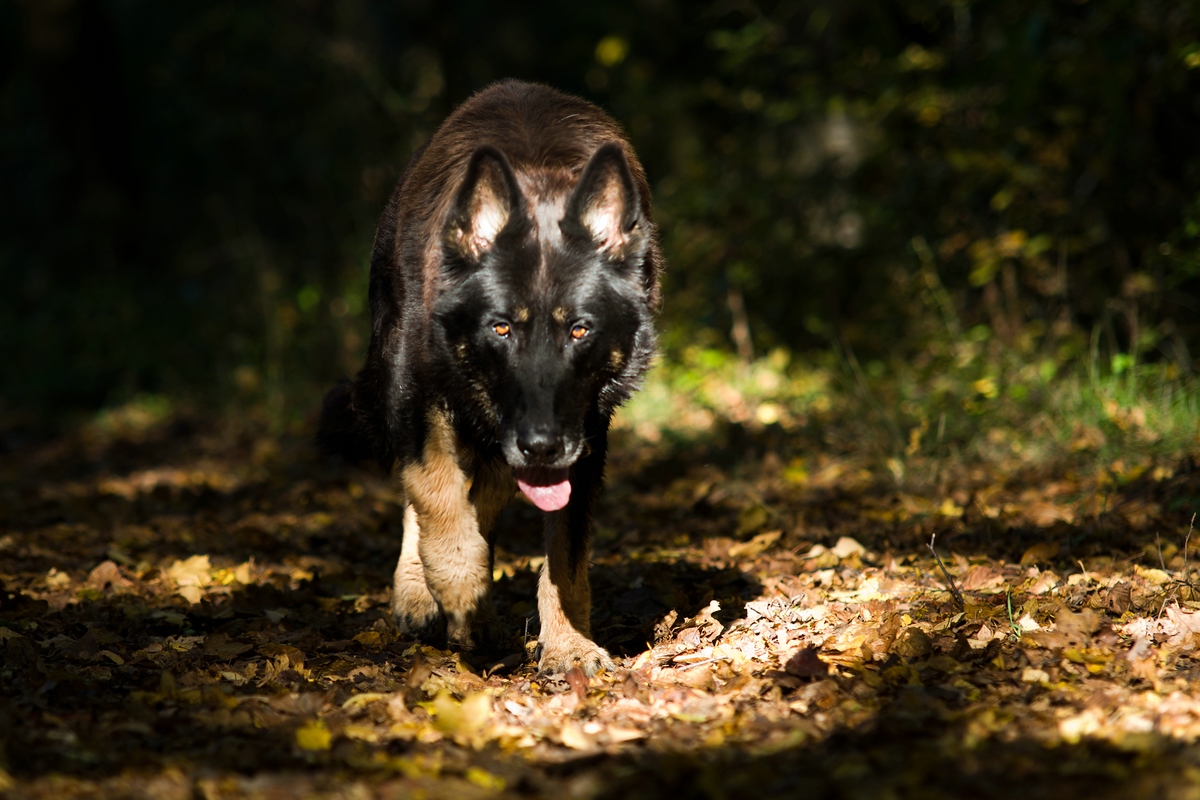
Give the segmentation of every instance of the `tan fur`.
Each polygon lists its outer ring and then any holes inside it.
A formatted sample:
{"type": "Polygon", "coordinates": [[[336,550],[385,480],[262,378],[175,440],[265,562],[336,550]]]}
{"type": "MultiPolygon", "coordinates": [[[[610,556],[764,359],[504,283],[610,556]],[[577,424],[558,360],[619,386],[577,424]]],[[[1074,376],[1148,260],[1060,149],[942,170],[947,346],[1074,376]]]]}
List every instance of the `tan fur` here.
{"type": "MultiPolygon", "coordinates": [[[[650,189],[633,149],[617,123],[589,103],[534,85],[509,80],[489,87],[454,110],[406,171],[390,200],[372,254],[372,301],[374,330],[365,373],[369,378],[418,376],[421,370],[396,364],[415,334],[432,329],[434,308],[449,286],[444,257],[447,246],[476,255],[492,245],[515,210],[495,179],[482,181],[462,216],[470,225],[450,224],[473,155],[482,146],[494,147],[512,169],[543,254],[560,245],[565,205],[592,155],[606,143],[617,142],[625,156],[640,203],[640,219],[651,220],[650,189]],[[405,298],[420,299],[396,305],[394,287],[403,287],[405,298]]],[[[408,432],[389,428],[392,397],[368,381],[364,396],[372,398],[372,416],[387,436],[382,456],[393,455],[392,446],[403,441],[400,472],[407,498],[402,553],[395,573],[394,612],[403,629],[416,632],[445,618],[450,641],[471,646],[472,628],[487,617],[491,570],[490,528],[500,508],[516,490],[508,465],[479,463],[480,457],[457,440],[452,422],[441,412],[433,412],[420,460],[410,463],[408,432]]],[[[545,672],[567,669],[579,662],[588,673],[612,664],[605,652],[588,639],[589,592],[585,557],[574,574],[568,568],[569,538],[564,511],[550,516],[547,531],[547,559],[538,592],[542,621],[541,666],[545,672]]],[[[619,185],[606,185],[583,223],[605,248],[620,248],[626,240],[614,207],[622,199],[619,185]]],[[[661,254],[650,227],[643,285],[646,308],[653,313],[660,307],[659,269],[661,254]]],[[[548,303],[555,293],[544,257],[535,272],[532,297],[548,303]]],[[[531,305],[513,321],[528,322],[542,310],[531,305]]],[[[489,403],[479,402],[488,423],[499,424],[489,403]]],[[[570,308],[558,308],[553,317],[560,325],[569,321],[570,308]]],[[[476,382],[468,391],[486,401],[486,388],[476,382]]],[[[586,522],[576,535],[586,536],[586,522]]]]}
{"type": "Polygon", "coordinates": [[[514,319],[518,322],[524,322],[528,321],[530,314],[528,307],[520,307],[515,310],[514,319]]]}
{"type": "Polygon", "coordinates": [[[613,663],[608,653],[591,640],[590,619],[590,590],[586,556],[574,572],[569,567],[569,539],[566,511],[559,511],[548,516],[545,533],[547,555],[538,583],[538,608],[541,625],[539,640],[539,669],[543,672],[565,672],[578,665],[589,676],[601,668],[613,670],[613,663]]]}
{"type": "Polygon", "coordinates": [[[404,537],[394,588],[393,610],[400,625],[429,621],[427,594],[446,619],[448,641],[462,647],[474,646],[472,626],[489,623],[492,613],[487,600],[491,582],[491,548],[486,535],[505,500],[512,496],[512,479],[491,465],[476,470],[470,454],[461,448],[450,422],[442,411],[430,413],[430,428],[422,460],[404,468],[401,477],[412,514],[406,511],[404,537]],[[425,591],[421,589],[416,566],[420,565],[425,591]]]}
{"type": "Polygon", "coordinates": [[[564,307],[555,307],[552,312],[552,316],[554,320],[560,323],[565,323],[568,315],[568,310],[564,307]]]}
{"type": "Polygon", "coordinates": [[[626,237],[620,226],[622,207],[622,191],[618,182],[610,176],[609,180],[604,184],[599,199],[584,213],[582,221],[591,233],[593,238],[603,250],[614,251],[620,250],[625,245],[626,237]]]}
{"type": "Polygon", "coordinates": [[[402,551],[394,574],[392,604],[392,610],[398,627],[402,633],[417,633],[431,626],[436,620],[439,613],[438,605],[429,591],[419,553],[420,532],[415,508],[409,503],[404,513],[402,551]]]}
{"type": "MultiPolygon", "coordinates": [[[[473,647],[477,631],[496,623],[488,595],[491,582],[491,530],[501,510],[513,496],[516,487],[508,467],[500,462],[474,463],[473,454],[461,447],[450,423],[442,411],[430,414],[430,430],[422,460],[403,469],[402,478],[408,501],[405,512],[402,551],[395,571],[392,607],[399,628],[406,633],[416,633],[433,625],[441,614],[446,618],[448,641],[460,647],[473,647]]],[[[569,537],[565,510],[547,516],[545,535],[547,557],[539,579],[538,592],[540,669],[545,672],[565,672],[578,664],[587,674],[614,667],[608,653],[590,640],[590,590],[585,559],[574,572],[569,565],[569,537]]]]}

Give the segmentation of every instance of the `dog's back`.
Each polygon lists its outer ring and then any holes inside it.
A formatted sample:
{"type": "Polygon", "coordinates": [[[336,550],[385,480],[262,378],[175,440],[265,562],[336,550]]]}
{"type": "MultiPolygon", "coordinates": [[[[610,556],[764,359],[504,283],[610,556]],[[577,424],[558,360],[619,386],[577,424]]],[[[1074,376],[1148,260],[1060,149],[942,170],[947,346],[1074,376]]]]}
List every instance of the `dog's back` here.
{"type": "MultiPolygon", "coordinates": [[[[404,389],[388,385],[394,379],[381,368],[402,345],[400,338],[405,328],[425,326],[439,288],[442,236],[457,188],[461,185],[472,153],[481,146],[492,146],[507,157],[527,194],[547,196],[568,191],[596,149],[605,142],[618,142],[623,149],[637,187],[643,217],[650,219],[650,192],[645,173],[619,125],[594,105],[546,86],[507,79],[487,87],[463,103],[441,125],[430,140],[415,153],[397,183],[379,222],[372,251],[369,293],[373,332],[365,366],[354,382],[343,380],[328,393],[323,404],[317,439],[322,449],[352,461],[376,460],[388,471],[399,454],[393,440],[398,432],[383,399],[404,389]]],[[[655,314],[661,303],[659,276],[661,260],[656,239],[650,239],[643,284],[647,306],[655,314]]],[[[409,358],[425,355],[409,344],[409,358]]]]}

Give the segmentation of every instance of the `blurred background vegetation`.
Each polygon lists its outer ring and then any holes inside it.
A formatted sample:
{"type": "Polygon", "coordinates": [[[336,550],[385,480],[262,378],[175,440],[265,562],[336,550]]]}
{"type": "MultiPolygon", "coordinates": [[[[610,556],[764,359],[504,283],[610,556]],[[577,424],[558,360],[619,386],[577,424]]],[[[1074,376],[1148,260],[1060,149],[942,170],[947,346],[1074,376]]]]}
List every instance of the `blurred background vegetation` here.
{"type": "MultiPolygon", "coordinates": [[[[747,426],[797,428],[837,408],[853,408],[883,433],[880,455],[903,455],[986,428],[977,418],[993,412],[1014,425],[1045,413],[1062,448],[1096,449],[1117,434],[1146,442],[1196,440],[1195,361],[1200,338],[1200,4],[1168,0],[801,2],[638,0],[598,3],[383,0],[163,3],[140,0],[0,0],[0,413],[9,436],[106,407],[154,417],[182,404],[220,414],[253,412],[281,428],[303,429],[329,382],[358,369],[365,348],[367,264],[375,223],[401,166],[455,105],[491,81],[509,76],[542,81],[598,102],[624,123],[650,174],[667,257],[664,362],[629,423],[652,439],[667,427],[702,430],[716,417],[747,426]]],[[[978,447],[1009,446],[989,432],[978,447]]]]}

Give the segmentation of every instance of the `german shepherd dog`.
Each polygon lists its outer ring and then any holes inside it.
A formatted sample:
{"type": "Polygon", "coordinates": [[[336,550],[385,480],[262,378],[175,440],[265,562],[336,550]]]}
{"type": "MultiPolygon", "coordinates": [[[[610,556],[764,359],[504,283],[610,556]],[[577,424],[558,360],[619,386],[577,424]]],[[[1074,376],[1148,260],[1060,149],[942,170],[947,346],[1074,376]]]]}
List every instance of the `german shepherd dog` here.
{"type": "Polygon", "coordinates": [[[660,258],[644,171],[617,123],[595,106],[542,85],[507,80],[487,87],[460,106],[410,161],[381,218],[372,250],[369,291],[372,329],[365,365],[353,381],[342,381],[324,400],[319,438],[326,449],[353,458],[375,458],[385,470],[399,469],[406,501],[401,552],[394,576],[392,609],[401,632],[429,637],[444,634],[451,645],[469,650],[496,626],[488,594],[492,578],[493,522],[518,489],[544,513],[546,557],[538,584],[539,669],[549,674],[579,666],[589,675],[613,665],[608,653],[590,639],[589,522],[603,478],[609,422],[616,408],[637,388],[657,349],[653,318],[660,304],[660,258]]]}

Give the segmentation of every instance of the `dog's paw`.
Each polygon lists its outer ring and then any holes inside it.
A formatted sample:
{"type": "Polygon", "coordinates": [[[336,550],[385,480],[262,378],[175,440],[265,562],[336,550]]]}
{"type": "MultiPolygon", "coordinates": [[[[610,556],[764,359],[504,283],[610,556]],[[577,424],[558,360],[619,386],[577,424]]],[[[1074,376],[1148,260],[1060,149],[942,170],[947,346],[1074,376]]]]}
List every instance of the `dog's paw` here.
{"type": "Polygon", "coordinates": [[[392,602],[392,613],[398,630],[401,634],[422,638],[439,628],[441,623],[441,612],[423,581],[418,585],[414,582],[404,581],[394,586],[392,602]]]}
{"type": "Polygon", "coordinates": [[[451,647],[461,650],[486,650],[493,649],[503,642],[505,632],[500,620],[492,609],[489,603],[485,603],[477,612],[469,617],[469,621],[459,621],[447,614],[447,641],[451,647]]]}
{"type": "Polygon", "coordinates": [[[550,642],[539,642],[539,672],[543,674],[564,673],[577,666],[589,677],[601,670],[614,670],[614,664],[607,651],[581,635],[577,634],[550,642]]]}

